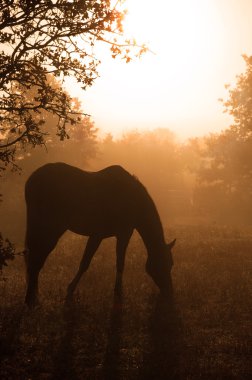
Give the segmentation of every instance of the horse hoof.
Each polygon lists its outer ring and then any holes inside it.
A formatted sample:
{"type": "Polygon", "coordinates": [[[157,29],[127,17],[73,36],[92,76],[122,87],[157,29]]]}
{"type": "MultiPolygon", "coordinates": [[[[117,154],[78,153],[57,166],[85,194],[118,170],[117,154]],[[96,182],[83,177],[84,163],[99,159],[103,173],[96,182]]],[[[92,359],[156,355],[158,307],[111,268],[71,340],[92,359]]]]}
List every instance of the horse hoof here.
{"type": "Polygon", "coordinates": [[[114,295],[115,297],[119,297],[119,298],[123,296],[123,291],[122,286],[116,286],[114,289],[114,295]]]}
{"type": "Polygon", "coordinates": [[[25,299],[25,303],[29,309],[33,309],[38,306],[39,306],[39,302],[38,299],[31,299],[33,300],[29,299],[25,299]]]}
{"type": "Polygon", "coordinates": [[[65,300],[67,303],[70,302],[74,301],[73,300],[73,298],[74,292],[68,289],[67,292],[65,300]]]}

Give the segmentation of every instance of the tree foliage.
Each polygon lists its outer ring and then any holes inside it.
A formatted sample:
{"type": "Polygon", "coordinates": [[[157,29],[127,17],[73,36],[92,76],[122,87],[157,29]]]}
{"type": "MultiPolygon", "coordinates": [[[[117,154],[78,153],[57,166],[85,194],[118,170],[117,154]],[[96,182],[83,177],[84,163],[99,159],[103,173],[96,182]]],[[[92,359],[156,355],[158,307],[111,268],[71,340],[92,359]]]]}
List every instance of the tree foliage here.
{"type": "Polygon", "coordinates": [[[229,89],[229,96],[227,100],[223,102],[225,109],[234,119],[234,123],[230,128],[236,132],[240,139],[247,139],[252,137],[252,56],[249,57],[245,55],[243,55],[246,65],[246,69],[244,73],[240,74],[237,78],[236,86],[233,88],[229,85],[225,86],[229,89]]]}
{"type": "Polygon", "coordinates": [[[227,100],[223,101],[226,112],[233,116],[234,122],[228,129],[219,134],[207,136],[204,140],[204,147],[201,151],[200,167],[197,173],[198,177],[198,184],[195,195],[201,206],[210,212],[225,219],[231,218],[245,222],[251,222],[252,208],[251,200],[252,198],[252,57],[243,56],[246,63],[246,68],[245,72],[237,76],[237,81],[234,87],[227,86],[229,92],[227,100]]]}
{"type": "MultiPolygon", "coordinates": [[[[97,128],[89,115],[83,115],[81,109],[81,105],[78,99],[74,98],[72,100],[72,109],[75,114],[73,114],[74,123],[66,123],[66,137],[62,142],[55,133],[49,133],[57,130],[57,116],[42,110],[41,112],[41,116],[44,122],[40,129],[46,145],[34,150],[32,146],[25,150],[21,149],[16,149],[16,155],[20,167],[25,176],[29,175],[40,166],[48,162],[63,161],[76,166],[85,168],[89,163],[90,159],[96,155],[97,133],[97,128]]],[[[51,74],[47,80],[50,86],[56,90],[60,88],[60,83],[51,74]]],[[[27,95],[32,99],[34,91],[32,87],[27,95]]],[[[69,96],[67,92],[65,96],[69,96]]]]}
{"type": "Polygon", "coordinates": [[[45,117],[41,116],[42,111],[56,115],[58,119],[57,133],[62,141],[67,137],[66,124],[78,122],[70,96],[65,93],[62,87],[54,88],[48,81],[49,74],[63,81],[66,76],[74,76],[84,89],[92,85],[98,75],[97,68],[99,61],[96,57],[94,47],[98,40],[109,44],[113,58],[119,55],[128,62],[134,54],[140,54],[147,49],[143,46],[138,48],[134,41],[124,41],[122,35],[122,21],[125,13],[120,9],[121,1],[79,0],[2,0],[0,6],[0,161],[6,165],[14,161],[17,144],[24,146],[28,144],[34,146],[44,144],[45,139],[40,127],[45,123],[45,117]],[[31,88],[33,89],[33,98],[29,97],[31,88]]]}
{"type": "Polygon", "coordinates": [[[0,272],[2,271],[3,267],[3,266],[7,266],[6,260],[12,260],[14,259],[15,249],[13,245],[8,239],[4,239],[0,232],[0,272]]]}

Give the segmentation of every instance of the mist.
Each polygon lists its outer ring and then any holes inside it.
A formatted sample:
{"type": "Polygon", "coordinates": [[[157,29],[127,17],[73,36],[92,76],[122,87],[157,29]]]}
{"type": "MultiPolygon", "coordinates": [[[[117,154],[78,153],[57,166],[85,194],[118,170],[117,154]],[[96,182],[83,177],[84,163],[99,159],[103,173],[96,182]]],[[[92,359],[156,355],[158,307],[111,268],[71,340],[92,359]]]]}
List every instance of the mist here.
{"type": "MultiPolygon", "coordinates": [[[[50,136],[46,146],[20,153],[17,163],[21,170],[17,173],[6,171],[1,182],[1,191],[4,201],[1,205],[1,215],[0,227],[3,232],[21,246],[25,230],[25,212],[24,189],[25,181],[34,170],[48,162],[64,162],[88,171],[98,171],[108,166],[119,165],[138,178],[144,185],[156,204],[162,220],[165,225],[176,224],[215,224],[239,226],[250,225],[252,221],[252,209],[250,199],[250,187],[246,186],[246,175],[243,168],[250,163],[251,155],[250,142],[243,144],[227,131],[198,138],[189,139],[184,142],[179,141],[175,134],[168,129],[158,129],[151,131],[133,131],[125,133],[121,138],[114,138],[111,133],[103,138],[98,137],[97,130],[93,122],[88,117],[82,124],[69,130],[70,139],[61,142],[57,136],[50,136]]],[[[46,128],[52,127],[52,121],[48,120],[46,128]]]]}

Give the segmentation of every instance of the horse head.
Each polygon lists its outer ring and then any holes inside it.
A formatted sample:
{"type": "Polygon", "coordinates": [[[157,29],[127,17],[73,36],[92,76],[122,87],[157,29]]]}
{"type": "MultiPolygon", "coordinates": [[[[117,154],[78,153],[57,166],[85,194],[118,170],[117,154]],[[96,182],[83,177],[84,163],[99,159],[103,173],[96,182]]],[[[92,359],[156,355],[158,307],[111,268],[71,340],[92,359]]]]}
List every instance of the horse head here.
{"type": "Polygon", "coordinates": [[[161,252],[157,255],[149,255],[146,264],[146,270],[156,284],[160,290],[161,294],[167,297],[172,296],[172,287],[171,272],[173,264],[172,251],[173,246],[175,245],[176,239],[174,239],[171,243],[165,244],[161,252]]]}

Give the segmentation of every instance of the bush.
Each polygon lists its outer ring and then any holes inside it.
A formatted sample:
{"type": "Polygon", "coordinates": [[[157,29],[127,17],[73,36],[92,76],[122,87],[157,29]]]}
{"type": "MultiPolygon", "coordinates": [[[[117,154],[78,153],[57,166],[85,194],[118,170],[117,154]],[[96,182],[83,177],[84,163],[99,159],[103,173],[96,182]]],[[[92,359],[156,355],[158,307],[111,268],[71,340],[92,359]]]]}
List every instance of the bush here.
{"type": "Polygon", "coordinates": [[[0,274],[4,266],[7,266],[7,261],[9,260],[13,260],[15,255],[15,248],[13,244],[7,239],[4,239],[0,232],[0,274]]]}

